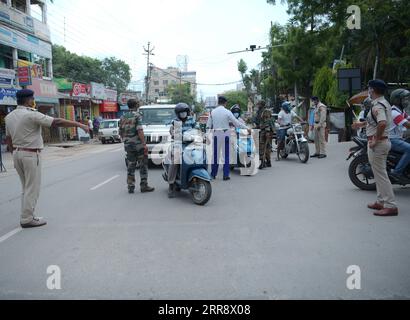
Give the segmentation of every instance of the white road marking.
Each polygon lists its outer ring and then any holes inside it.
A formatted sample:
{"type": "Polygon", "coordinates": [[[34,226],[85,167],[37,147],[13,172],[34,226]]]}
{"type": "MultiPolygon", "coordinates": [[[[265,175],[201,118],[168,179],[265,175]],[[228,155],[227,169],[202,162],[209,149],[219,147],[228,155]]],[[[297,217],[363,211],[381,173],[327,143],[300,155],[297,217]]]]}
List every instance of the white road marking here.
{"type": "Polygon", "coordinates": [[[7,240],[18,233],[22,231],[23,230],[20,226],[20,228],[17,228],[14,230],[1,237],[0,238],[0,243],[1,243],[7,240]]]}
{"type": "Polygon", "coordinates": [[[117,175],[113,177],[90,189],[92,191],[94,191],[105,185],[114,180],[120,177],[121,176],[117,175]]]}

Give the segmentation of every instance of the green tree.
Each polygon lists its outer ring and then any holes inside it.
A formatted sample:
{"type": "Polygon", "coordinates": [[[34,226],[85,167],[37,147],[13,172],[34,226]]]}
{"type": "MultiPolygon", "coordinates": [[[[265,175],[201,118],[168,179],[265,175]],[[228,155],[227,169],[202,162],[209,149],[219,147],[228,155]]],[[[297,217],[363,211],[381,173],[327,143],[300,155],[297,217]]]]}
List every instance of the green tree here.
{"type": "Polygon", "coordinates": [[[182,84],[173,84],[168,86],[167,90],[172,104],[183,103],[185,103],[189,105],[189,106],[193,106],[195,102],[195,98],[191,93],[191,87],[190,83],[184,83],[182,84]]]}
{"type": "Polygon", "coordinates": [[[224,93],[224,96],[227,98],[228,102],[228,108],[232,108],[231,107],[236,104],[239,104],[241,108],[243,111],[247,111],[248,107],[248,96],[246,92],[244,91],[229,91],[224,93]]]}
{"type": "Polygon", "coordinates": [[[118,92],[122,92],[126,90],[131,80],[131,70],[129,65],[123,61],[119,60],[114,57],[103,59],[102,64],[102,69],[105,75],[105,84],[110,87],[116,88],[118,92]]]}

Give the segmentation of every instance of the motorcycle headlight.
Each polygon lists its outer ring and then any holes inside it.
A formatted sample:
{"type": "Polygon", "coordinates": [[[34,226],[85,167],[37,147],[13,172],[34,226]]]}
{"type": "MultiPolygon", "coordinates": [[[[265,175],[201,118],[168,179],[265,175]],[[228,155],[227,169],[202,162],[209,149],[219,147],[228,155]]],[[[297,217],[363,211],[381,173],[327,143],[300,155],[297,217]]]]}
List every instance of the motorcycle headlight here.
{"type": "Polygon", "coordinates": [[[293,135],[294,131],[291,127],[290,129],[287,130],[287,135],[293,135]]]}
{"type": "Polygon", "coordinates": [[[295,133],[297,133],[298,134],[303,132],[303,130],[302,126],[296,126],[295,129],[295,133]]]}

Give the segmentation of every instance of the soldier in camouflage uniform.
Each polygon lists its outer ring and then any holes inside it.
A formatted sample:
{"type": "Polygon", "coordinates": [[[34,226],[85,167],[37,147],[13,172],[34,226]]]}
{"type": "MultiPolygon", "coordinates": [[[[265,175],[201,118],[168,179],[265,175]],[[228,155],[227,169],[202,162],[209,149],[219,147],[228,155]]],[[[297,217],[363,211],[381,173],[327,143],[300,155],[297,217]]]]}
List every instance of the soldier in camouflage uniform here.
{"type": "Polygon", "coordinates": [[[136,169],[140,169],[140,180],[141,178],[140,187],[142,193],[151,192],[156,190],[148,185],[148,150],[145,141],[144,133],[141,124],[141,116],[138,110],[139,104],[134,98],[128,101],[130,112],[126,113],[121,119],[120,124],[120,134],[123,140],[128,162],[128,174],[127,179],[128,189],[130,194],[134,193],[135,189],[135,173],[136,169]]]}
{"type": "Polygon", "coordinates": [[[260,139],[259,148],[260,158],[261,164],[259,170],[267,167],[272,167],[271,162],[272,145],[273,135],[275,128],[274,122],[271,110],[265,109],[262,113],[260,123],[260,139]]]}

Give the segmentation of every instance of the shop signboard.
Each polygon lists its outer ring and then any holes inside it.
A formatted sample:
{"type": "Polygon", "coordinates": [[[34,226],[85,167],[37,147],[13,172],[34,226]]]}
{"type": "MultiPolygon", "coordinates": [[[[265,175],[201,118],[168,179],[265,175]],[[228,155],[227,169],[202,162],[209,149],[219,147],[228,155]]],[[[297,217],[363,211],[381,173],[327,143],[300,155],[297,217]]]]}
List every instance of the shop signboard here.
{"type": "Polygon", "coordinates": [[[28,86],[32,84],[32,80],[30,67],[28,66],[24,67],[19,67],[18,70],[19,85],[22,86],[28,86]]]}
{"type": "Polygon", "coordinates": [[[105,100],[105,89],[106,89],[104,85],[99,83],[91,82],[91,97],[92,99],[101,100],[105,100]]]}
{"type": "Polygon", "coordinates": [[[124,92],[119,95],[118,102],[122,105],[127,105],[127,102],[131,99],[140,100],[141,96],[139,92],[124,92]]]}
{"type": "Polygon", "coordinates": [[[117,91],[112,89],[105,88],[105,101],[113,102],[117,102],[117,91]]]}
{"type": "Polygon", "coordinates": [[[113,113],[118,112],[118,106],[117,102],[104,101],[102,105],[100,107],[100,112],[103,113],[113,113]]]}
{"type": "Polygon", "coordinates": [[[32,85],[28,86],[28,90],[29,88],[35,92],[35,97],[37,102],[50,103],[54,104],[58,104],[58,93],[57,88],[54,82],[47,80],[36,79],[32,79],[32,85]]]}
{"type": "Polygon", "coordinates": [[[91,94],[91,87],[89,84],[77,83],[73,83],[72,93],[72,97],[89,98],[90,98],[91,94]]]}
{"type": "Polygon", "coordinates": [[[16,94],[18,90],[14,88],[0,88],[0,105],[3,105],[16,106],[17,104],[16,94]]]}
{"type": "Polygon", "coordinates": [[[0,85],[12,86],[10,85],[12,85],[14,80],[15,80],[16,74],[15,70],[10,69],[0,68],[0,85]]]}

